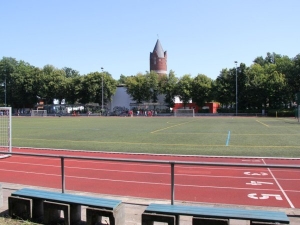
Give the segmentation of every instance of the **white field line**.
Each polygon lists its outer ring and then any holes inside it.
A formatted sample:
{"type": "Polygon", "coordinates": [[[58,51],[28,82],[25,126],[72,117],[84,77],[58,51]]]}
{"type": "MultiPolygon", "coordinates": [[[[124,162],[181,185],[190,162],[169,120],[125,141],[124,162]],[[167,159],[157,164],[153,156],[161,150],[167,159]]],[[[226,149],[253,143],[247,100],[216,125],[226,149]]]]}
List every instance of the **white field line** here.
{"type": "MultiPolygon", "coordinates": [[[[291,208],[295,208],[293,204],[283,189],[276,178],[273,174],[271,170],[270,169],[269,167],[268,170],[271,175],[278,186],[282,193],[283,194],[290,205],[291,208]]],[[[263,159],[264,164],[266,164],[264,161],[263,159]]]]}

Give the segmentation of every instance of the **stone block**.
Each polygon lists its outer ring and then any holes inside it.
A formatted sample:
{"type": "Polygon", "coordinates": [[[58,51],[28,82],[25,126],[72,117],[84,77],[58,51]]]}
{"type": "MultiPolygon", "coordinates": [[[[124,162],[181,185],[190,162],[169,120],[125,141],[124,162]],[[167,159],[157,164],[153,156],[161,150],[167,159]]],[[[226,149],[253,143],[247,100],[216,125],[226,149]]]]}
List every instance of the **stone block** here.
{"type": "Polygon", "coordinates": [[[103,209],[99,208],[92,208],[90,207],[86,208],[86,217],[87,225],[93,225],[97,223],[101,224],[103,221],[102,222],[103,217],[107,217],[108,220],[110,220],[105,222],[109,224],[110,225],[124,225],[125,223],[124,205],[122,204],[120,204],[116,209],[112,210],[103,209]]]}
{"type": "Polygon", "coordinates": [[[142,215],[142,225],[153,225],[155,221],[156,222],[167,223],[169,225],[173,225],[177,224],[176,222],[176,218],[178,221],[179,217],[178,215],[177,219],[175,215],[166,215],[162,214],[146,213],[144,212],[142,215]]]}
{"type": "Polygon", "coordinates": [[[32,218],[32,199],[24,198],[13,196],[9,196],[8,199],[8,203],[9,215],[13,218],[19,219],[28,220],[32,218]]]}
{"type": "Polygon", "coordinates": [[[195,225],[229,225],[229,219],[225,219],[209,218],[193,217],[192,224],[195,225]]]}
{"type": "Polygon", "coordinates": [[[70,215],[70,205],[68,204],[58,203],[56,202],[44,201],[43,206],[44,204],[44,224],[62,224],[69,225],[71,224],[70,215]],[[61,211],[63,211],[64,216],[62,219],[61,215],[61,211]]]}
{"type": "Polygon", "coordinates": [[[251,221],[250,220],[250,225],[276,225],[281,223],[266,222],[251,221]]]}

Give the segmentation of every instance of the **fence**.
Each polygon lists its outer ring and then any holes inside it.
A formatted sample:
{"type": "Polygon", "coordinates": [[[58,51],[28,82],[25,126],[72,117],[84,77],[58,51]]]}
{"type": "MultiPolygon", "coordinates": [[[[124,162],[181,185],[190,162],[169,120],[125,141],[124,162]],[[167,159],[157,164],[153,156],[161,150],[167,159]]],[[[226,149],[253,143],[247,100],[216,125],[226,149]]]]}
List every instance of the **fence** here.
{"type": "MultiPolygon", "coordinates": [[[[87,160],[100,161],[123,162],[134,163],[157,164],[165,164],[170,165],[171,170],[170,174],[171,178],[171,184],[170,182],[171,190],[170,197],[172,206],[174,204],[175,196],[175,165],[187,165],[206,166],[229,167],[227,166],[238,167],[264,168],[275,168],[296,169],[300,169],[300,165],[288,165],[266,164],[255,164],[233,163],[224,163],[202,162],[192,162],[176,161],[154,160],[148,160],[128,159],[106,158],[85,157],[73,156],[58,155],[40,154],[22,153],[16,152],[10,152],[9,155],[19,155],[27,157],[29,156],[40,157],[55,158],[59,158],[61,162],[61,190],[63,194],[65,191],[65,168],[64,163],[65,159],[87,160]]],[[[7,154],[7,152],[1,152],[0,150],[0,154],[7,154]]]]}

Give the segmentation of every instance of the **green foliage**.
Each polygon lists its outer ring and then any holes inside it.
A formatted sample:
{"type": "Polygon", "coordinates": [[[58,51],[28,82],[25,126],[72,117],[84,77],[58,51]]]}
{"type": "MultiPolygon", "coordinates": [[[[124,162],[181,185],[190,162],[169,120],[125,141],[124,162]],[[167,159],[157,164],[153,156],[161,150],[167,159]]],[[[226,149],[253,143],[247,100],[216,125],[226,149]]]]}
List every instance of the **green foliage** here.
{"type": "Polygon", "coordinates": [[[167,75],[161,75],[159,78],[159,85],[158,83],[159,93],[161,94],[165,94],[165,98],[164,100],[165,102],[168,106],[170,108],[174,107],[175,104],[174,101],[176,94],[176,87],[178,80],[178,79],[176,76],[174,71],[170,70],[169,74],[167,75]]]}
{"type": "Polygon", "coordinates": [[[102,106],[102,89],[103,91],[103,105],[107,104],[110,101],[116,90],[116,85],[117,83],[112,77],[109,73],[105,72],[100,73],[98,72],[93,72],[95,73],[90,73],[83,77],[81,85],[81,90],[78,90],[79,94],[80,92],[80,97],[79,101],[82,103],[98,103],[102,106]],[[103,86],[102,88],[102,84],[103,82],[103,86]]]}
{"type": "Polygon", "coordinates": [[[209,102],[214,99],[211,98],[212,83],[212,79],[208,78],[207,76],[202,74],[199,74],[193,79],[192,84],[192,92],[191,94],[193,102],[195,102],[198,106],[202,106],[207,102],[209,102]]]}
{"type": "Polygon", "coordinates": [[[141,75],[140,73],[135,76],[128,77],[126,80],[127,93],[129,94],[136,103],[142,103],[143,101],[147,101],[149,100],[151,95],[149,92],[148,88],[147,81],[146,77],[142,74],[141,75]]]}
{"type": "Polygon", "coordinates": [[[153,71],[149,72],[146,72],[146,74],[142,74],[140,73],[135,76],[128,77],[125,81],[126,82],[127,92],[132,98],[132,99],[136,101],[136,103],[142,103],[143,101],[150,102],[157,102],[159,91],[160,93],[159,84],[159,78],[158,74],[153,71]]]}
{"type": "Polygon", "coordinates": [[[217,78],[214,87],[215,100],[219,102],[224,106],[229,107],[227,106],[232,106],[232,103],[235,102],[235,86],[233,86],[235,77],[233,71],[225,69],[223,69],[218,77],[217,78]]]}
{"type": "Polygon", "coordinates": [[[118,85],[124,85],[126,83],[127,77],[125,75],[121,74],[119,80],[117,81],[118,85]]]}
{"type": "Polygon", "coordinates": [[[192,78],[190,74],[187,74],[185,75],[179,79],[179,80],[176,87],[176,92],[179,98],[183,103],[184,107],[186,107],[186,105],[192,98],[192,78]]]}
{"type": "Polygon", "coordinates": [[[270,109],[269,111],[268,109],[267,115],[270,117],[295,117],[295,109],[270,109]]]}
{"type": "MultiPolygon", "coordinates": [[[[46,65],[42,68],[38,68],[23,61],[18,61],[14,58],[4,57],[0,60],[0,82],[2,86],[6,83],[5,88],[0,88],[0,96],[6,95],[7,105],[17,108],[36,105],[39,96],[47,101],[45,102],[51,104],[55,98],[61,101],[65,99],[67,103],[88,103],[92,102],[102,104],[102,94],[104,96],[103,105],[107,103],[115,92],[117,83],[127,86],[127,92],[137,103],[146,102],[157,102],[159,94],[165,94],[165,103],[170,107],[174,106],[175,96],[178,96],[185,105],[192,99],[200,108],[205,103],[213,100],[219,102],[224,108],[235,108],[237,98],[239,112],[248,109],[286,109],[291,108],[295,100],[295,95],[300,89],[300,53],[293,58],[291,58],[274,53],[267,53],[265,57],[260,56],[254,59],[254,64],[247,66],[243,63],[240,63],[239,67],[228,68],[222,69],[216,80],[212,80],[203,74],[199,74],[194,77],[188,74],[181,77],[177,78],[174,71],[170,70],[169,75],[159,75],[152,71],[127,77],[121,74],[119,81],[114,80],[108,72],[93,72],[81,77],[79,72],[69,67],[65,67],[61,69],[57,68],[52,65],[46,65]],[[104,89],[102,93],[102,76],[104,80],[104,89]]],[[[0,98],[0,105],[4,105],[4,98],[0,98]]]]}

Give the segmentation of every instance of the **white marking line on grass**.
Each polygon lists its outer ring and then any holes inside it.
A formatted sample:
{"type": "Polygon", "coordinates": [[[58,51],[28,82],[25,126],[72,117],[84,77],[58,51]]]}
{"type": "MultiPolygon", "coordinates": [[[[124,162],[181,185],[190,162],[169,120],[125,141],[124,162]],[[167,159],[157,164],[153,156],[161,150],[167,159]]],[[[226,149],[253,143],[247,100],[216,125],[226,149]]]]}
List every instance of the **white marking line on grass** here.
{"type": "Polygon", "coordinates": [[[270,126],[258,120],[256,120],[257,122],[265,126],[269,127],[270,126]]]}
{"type": "Polygon", "coordinates": [[[193,122],[191,121],[183,123],[182,123],[175,125],[164,128],[150,132],[150,133],[154,133],[164,130],[178,126],[182,125],[193,122]]]}
{"type": "Polygon", "coordinates": [[[229,144],[230,138],[230,131],[228,131],[228,134],[226,142],[226,146],[230,145],[229,144]]]}
{"type": "MultiPolygon", "coordinates": [[[[282,193],[283,194],[290,205],[291,208],[295,208],[293,204],[283,189],[279,183],[276,178],[271,171],[270,168],[267,168],[269,172],[278,186],[282,193]]],[[[265,162],[263,158],[262,160],[265,165],[267,164],[265,162]]]]}

